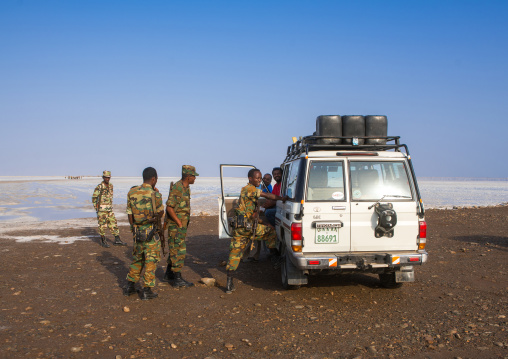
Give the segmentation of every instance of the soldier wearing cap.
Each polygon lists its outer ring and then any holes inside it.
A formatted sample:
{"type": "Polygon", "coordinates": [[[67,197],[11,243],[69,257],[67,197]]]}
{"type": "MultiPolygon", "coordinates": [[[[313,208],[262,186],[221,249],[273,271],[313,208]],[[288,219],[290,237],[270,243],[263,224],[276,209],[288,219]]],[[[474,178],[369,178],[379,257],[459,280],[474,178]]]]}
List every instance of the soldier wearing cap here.
{"type": "Polygon", "coordinates": [[[111,246],[106,241],[105,230],[108,226],[115,238],[114,245],[126,246],[127,244],[120,239],[119,235],[119,231],[116,218],[113,212],[113,184],[110,183],[111,175],[111,171],[103,171],[103,182],[98,185],[95,189],[92,196],[92,202],[96,210],[98,222],[99,233],[101,237],[101,246],[108,248],[111,246]]]}
{"type": "Polygon", "coordinates": [[[186,245],[185,240],[190,217],[190,198],[191,196],[190,185],[194,184],[197,174],[194,166],[182,165],[182,178],[171,187],[166,204],[166,213],[168,220],[168,238],[169,250],[168,263],[164,279],[166,281],[171,281],[172,286],[177,288],[184,287],[190,287],[195,284],[188,282],[182,278],[181,271],[183,267],[186,254],[186,245]]]}
{"type": "MultiPolygon", "coordinates": [[[[277,248],[276,241],[276,233],[274,227],[260,223],[254,228],[248,229],[244,226],[235,228],[230,245],[230,250],[228,262],[226,267],[227,275],[227,280],[226,293],[231,294],[235,289],[233,281],[233,274],[237,269],[245,249],[251,240],[264,240],[270,250],[273,267],[280,267],[280,254],[277,248]]],[[[241,189],[239,205],[235,210],[237,216],[244,217],[246,222],[253,224],[255,218],[259,215],[256,211],[259,198],[263,197],[274,201],[281,200],[285,202],[288,198],[279,196],[272,193],[267,193],[263,192],[258,188],[261,183],[262,179],[260,170],[253,168],[248,173],[248,177],[249,183],[241,189]]]]}

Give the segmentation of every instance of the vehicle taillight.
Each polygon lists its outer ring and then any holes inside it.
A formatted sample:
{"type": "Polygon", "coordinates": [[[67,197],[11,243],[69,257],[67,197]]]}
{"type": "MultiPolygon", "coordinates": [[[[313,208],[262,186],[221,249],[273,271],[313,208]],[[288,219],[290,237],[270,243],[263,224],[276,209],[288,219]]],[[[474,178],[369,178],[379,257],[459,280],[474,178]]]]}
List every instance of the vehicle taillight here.
{"type": "Polygon", "coordinates": [[[293,251],[296,252],[301,252],[303,244],[302,243],[302,224],[300,223],[292,223],[291,226],[291,246],[293,251]]]}
{"type": "Polygon", "coordinates": [[[426,245],[427,227],[427,225],[425,221],[420,221],[419,224],[419,228],[418,245],[418,249],[420,250],[424,250],[426,245]]]}

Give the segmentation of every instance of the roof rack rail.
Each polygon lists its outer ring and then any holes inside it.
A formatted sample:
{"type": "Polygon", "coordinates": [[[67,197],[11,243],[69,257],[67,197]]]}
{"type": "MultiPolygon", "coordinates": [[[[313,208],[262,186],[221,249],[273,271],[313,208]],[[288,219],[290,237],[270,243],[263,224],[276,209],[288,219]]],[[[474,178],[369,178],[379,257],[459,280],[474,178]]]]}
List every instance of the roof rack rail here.
{"type": "Polygon", "coordinates": [[[283,162],[299,157],[304,153],[308,155],[309,151],[326,150],[346,150],[369,151],[382,151],[391,150],[400,151],[400,148],[404,148],[406,153],[408,153],[407,146],[399,143],[400,136],[389,136],[385,137],[373,136],[343,136],[339,137],[333,136],[319,136],[313,135],[304,137],[289,146],[288,146],[286,159],[283,162]],[[361,139],[365,140],[372,139],[384,141],[386,143],[374,144],[357,144],[361,139]],[[345,142],[342,140],[349,140],[352,144],[338,143],[323,143],[323,140],[340,140],[340,142],[345,142]]]}

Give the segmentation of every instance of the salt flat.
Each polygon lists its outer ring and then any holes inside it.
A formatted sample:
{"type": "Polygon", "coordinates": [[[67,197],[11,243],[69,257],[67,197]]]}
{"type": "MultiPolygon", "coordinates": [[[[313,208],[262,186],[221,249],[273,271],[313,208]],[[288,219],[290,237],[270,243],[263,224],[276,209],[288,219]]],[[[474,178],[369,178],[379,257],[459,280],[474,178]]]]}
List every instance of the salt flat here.
{"type": "MultiPolygon", "coordinates": [[[[96,185],[103,180],[99,177],[85,177],[81,179],[71,180],[56,176],[46,177],[39,176],[27,177],[0,176],[0,223],[21,224],[31,222],[66,220],[81,218],[95,218],[95,211],[91,202],[91,196],[96,185]]],[[[480,181],[468,180],[464,181],[436,180],[429,180],[421,179],[419,183],[421,194],[426,208],[451,208],[455,206],[487,206],[508,203],[508,181],[480,181]]],[[[191,188],[192,192],[191,206],[193,215],[218,215],[217,199],[221,191],[220,181],[218,177],[199,177],[191,188]]],[[[127,193],[132,186],[141,184],[143,180],[139,177],[113,177],[112,182],[114,186],[114,210],[119,221],[126,221],[125,208],[127,193]]],[[[241,178],[229,178],[225,186],[225,193],[239,193],[241,187],[247,183],[247,179],[241,178]]],[[[169,190],[170,183],[179,179],[175,177],[160,177],[157,186],[165,201],[169,190]]]]}
{"type": "MultiPolygon", "coordinates": [[[[41,177],[0,177],[0,222],[19,222],[46,221],[79,218],[95,218],[95,211],[92,205],[91,198],[94,188],[103,180],[98,177],[87,177],[76,180],[59,179],[54,177],[45,178],[41,177]]],[[[192,196],[191,206],[193,215],[203,215],[218,214],[217,199],[220,193],[220,183],[218,177],[198,177],[197,183],[191,186],[192,196]]],[[[125,216],[126,196],[131,187],[142,183],[142,179],[138,177],[113,177],[111,182],[114,186],[114,209],[118,220],[125,216]]],[[[160,177],[157,186],[165,201],[169,192],[170,183],[178,181],[177,177],[160,177]]],[[[247,179],[235,179],[225,190],[239,192],[241,186],[246,185],[247,179]]]]}

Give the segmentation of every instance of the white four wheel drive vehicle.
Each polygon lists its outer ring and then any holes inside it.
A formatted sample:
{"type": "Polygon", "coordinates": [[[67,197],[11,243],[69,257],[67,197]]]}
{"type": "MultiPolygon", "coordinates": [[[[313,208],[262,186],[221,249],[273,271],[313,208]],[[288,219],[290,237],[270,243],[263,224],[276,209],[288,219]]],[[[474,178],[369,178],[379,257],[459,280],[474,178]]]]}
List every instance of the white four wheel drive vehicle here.
{"type": "MultiPolygon", "coordinates": [[[[283,259],[281,270],[282,285],[286,288],[308,284],[309,275],[349,273],[353,272],[375,273],[379,275],[381,285],[388,288],[400,287],[402,283],[414,281],[414,267],[427,262],[426,241],[426,223],[424,219],[424,210],[407,145],[400,143],[399,137],[387,137],[387,120],[385,116],[318,116],[316,123],[317,130],[313,135],[294,140],[281,166],[283,173],[281,196],[287,195],[290,199],[285,202],[277,201],[276,228],[279,249],[283,259]]],[[[227,195],[222,187],[220,229],[222,236],[228,227],[227,218],[238,199],[238,195],[227,195]]]]}

